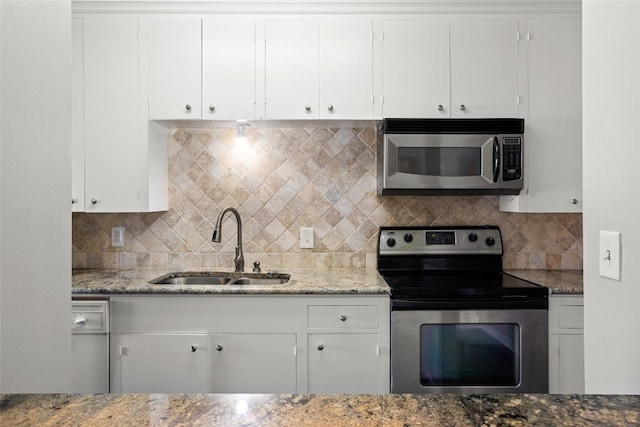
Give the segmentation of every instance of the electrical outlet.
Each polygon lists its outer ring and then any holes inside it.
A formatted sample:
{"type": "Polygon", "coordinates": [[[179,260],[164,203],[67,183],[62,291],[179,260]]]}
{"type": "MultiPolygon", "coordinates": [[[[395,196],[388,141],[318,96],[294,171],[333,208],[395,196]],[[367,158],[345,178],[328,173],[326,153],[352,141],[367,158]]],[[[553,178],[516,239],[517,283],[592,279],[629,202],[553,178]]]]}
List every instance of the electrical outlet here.
{"type": "Polygon", "coordinates": [[[300,248],[305,248],[309,249],[314,247],[314,229],[312,228],[301,228],[300,231],[300,248]]]}
{"type": "Polygon", "coordinates": [[[600,276],[620,281],[621,273],[621,232],[600,231],[599,248],[599,272],[600,276]]]}
{"type": "Polygon", "coordinates": [[[111,230],[111,243],[112,247],[123,247],[124,245],[124,238],[125,228],[123,227],[112,227],[111,230]]]}

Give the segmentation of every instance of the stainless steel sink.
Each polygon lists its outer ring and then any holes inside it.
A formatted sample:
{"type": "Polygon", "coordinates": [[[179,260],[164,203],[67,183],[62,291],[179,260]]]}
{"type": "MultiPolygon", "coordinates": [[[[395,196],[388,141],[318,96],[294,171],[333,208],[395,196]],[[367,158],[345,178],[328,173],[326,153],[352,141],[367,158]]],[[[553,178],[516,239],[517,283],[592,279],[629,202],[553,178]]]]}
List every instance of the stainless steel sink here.
{"type": "Polygon", "coordinates": [[[152,280],[150,284],[169,285],[274,285],[287,283],[291,275],[276,273],[242,273],[220,272],[177,272],[164,275],[152,280]]]}

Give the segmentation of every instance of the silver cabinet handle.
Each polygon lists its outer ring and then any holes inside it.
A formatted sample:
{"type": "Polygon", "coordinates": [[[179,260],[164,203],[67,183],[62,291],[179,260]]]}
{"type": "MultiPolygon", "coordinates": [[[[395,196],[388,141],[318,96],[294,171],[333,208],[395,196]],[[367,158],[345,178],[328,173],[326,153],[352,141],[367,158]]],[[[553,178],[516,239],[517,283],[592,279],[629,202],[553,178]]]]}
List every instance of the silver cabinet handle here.
{"type": "Polygon", "coordinates": [[[192,345],[191,347],[190,345],[190,351],[192,352],[196,352],[197,348],[197,347],[192,345]]]}
{"type": "Polygon", "coordinates": [[[94,198],[91,199],[91,204],[94,205],[96,205],[98,202],[98,200],[94,198]]]}
{"type": "Polygon", "coordinates": [[[216,345],[216,349],[217,351],[221,351],[223,350],[223,346],[219,345],[216,345]]]}
{"type": "Polygon", "coordinates": [[[210,105],[209,108],[210,111],[214,111],[215,110],[215,106],[214,105],[210,105]]]}
{"type": "Polygon", "coordinates": [[[438,105],[438,109],[439,111],[443,111],[444,109],[443,105],[438,105]]]}
{"type": "Polygon", "coordinates": [[[305,109],[306,111],[310,111],[311,110],[311,106],[307,104],[306,106],[305,104],[305,109]]]}
{"type": "Polygon", "coordinates": [[[578,204],[578,199],[576,198],[572,198],[571,203],[574,205],[578,204]]]}
{"type": "Polygon", "coordinates": [[[73,323],[77,326],[85,326],[87,321],[87,320],[85,317],[81,316],[77,316],[76,318],[75,316],[73,323]]]}
{"type": "Polygon", "coordinates": [[[466,110],[466,106],[463,104],[460,105],[460,110],[466,110]]]}
{"type": "Polygon", "coordinates": [[[341,321],[345,321],[347,320],[347,316],[345,315],[341,315],[340,318],[341,321]]]}
{"type": "Polygon", "coordinates": [[[77,204],[78,200],[79,199],[73,198],[72,199],[71,203],[73,204],[77,204]]]}
{"type": "Polygon", "coordinates": [[[191,108],[192,108],[190,104],[186,104],[185,108],[187,109],[185,110],[191,110],[191,108]]]}
{"type": "Polygon", "coordinates": [[[329,104],[327,108],[328,108],[329,111],[333,111],[334,107],[332,104],[329,104]]]}
{"type": "Polygon", "coordinates": [[[324,349],[324,345],[322,344],[321,344],[317,346],[317,348],[320,352],[321,351],[324,349]]]}

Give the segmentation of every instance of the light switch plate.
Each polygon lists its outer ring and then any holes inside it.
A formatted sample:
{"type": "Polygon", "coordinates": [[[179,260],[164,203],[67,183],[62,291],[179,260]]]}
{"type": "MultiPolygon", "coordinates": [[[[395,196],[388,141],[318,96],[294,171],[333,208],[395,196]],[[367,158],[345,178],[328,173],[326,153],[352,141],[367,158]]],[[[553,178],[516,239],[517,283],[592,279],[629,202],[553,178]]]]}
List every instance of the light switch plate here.
{"type": "Polygon", "coordinates": [[[125,227],[112,227],[111,230],[111,243],[112,247],[123,247],[124,245],[124,239],[125,227]]]}
{"type": "Polygon", "coordinates": [[[300,248],[307,249],[313,248],[314,246],[314,229],[312,228],[300,228],[300,248]]]}
{"type": "Polygon", "coordinates": [[[616,280],[620,280],[621,274],[621,232],[600,231],[599,246],[599,272],[600,276],[616,280]]]}

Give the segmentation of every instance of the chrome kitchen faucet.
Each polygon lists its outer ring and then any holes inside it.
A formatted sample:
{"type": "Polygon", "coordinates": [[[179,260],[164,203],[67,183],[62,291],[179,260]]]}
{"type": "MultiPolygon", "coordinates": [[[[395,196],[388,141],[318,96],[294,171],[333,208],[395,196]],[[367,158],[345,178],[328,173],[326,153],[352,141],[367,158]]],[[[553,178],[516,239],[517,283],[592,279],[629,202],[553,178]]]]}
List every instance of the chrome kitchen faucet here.
{"type": "Polygon", "coordinates": [[[227,207],[220,213],[216,221],[215,227],[213,232],[212,241],[217,243],[221,243],[222,223],[224,216],[228,211],[235,215],[237,223],[237,245],[235,249],[235,256],[234,260],[235,268],[235,272],[244,272],[244,260],[242,248],[242,221],[239,212],[235,208],[227,207]]]}

